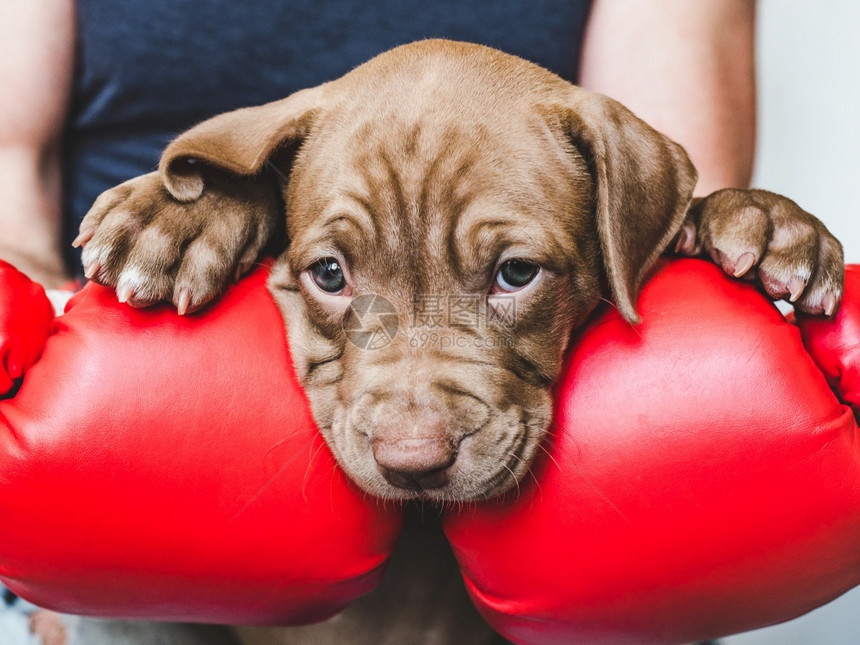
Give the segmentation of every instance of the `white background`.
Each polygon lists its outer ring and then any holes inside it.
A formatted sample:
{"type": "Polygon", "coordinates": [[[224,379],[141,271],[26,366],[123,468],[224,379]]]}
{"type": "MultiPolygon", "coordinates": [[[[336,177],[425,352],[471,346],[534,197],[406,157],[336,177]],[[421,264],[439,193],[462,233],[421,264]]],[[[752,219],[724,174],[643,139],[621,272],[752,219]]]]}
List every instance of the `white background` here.
{"type": "Polygon", "coordinates": [[[758,58],[759,76],[758,151],[753,182],[755,186],[788,195],[805,209],[822,219],[842,242],[849,262],[860,263],[860,94],[860,1],[850,0],[760,0],[758,19],[758,58]]]}
{"type": "MultiPolygon", "coordinates": [[[[788,195],[805,209],[819,217],[843,243],[847,262],[860,263],[860,83],[860,0],[760,0],[758,17],[759,119],[758,144],[754,186],[788,195]]],[[[802,618],[774,627],[724,639],[725,645],[857,645],[860,641],[860,589],[856,589],[838,600],[802,618]]]]}

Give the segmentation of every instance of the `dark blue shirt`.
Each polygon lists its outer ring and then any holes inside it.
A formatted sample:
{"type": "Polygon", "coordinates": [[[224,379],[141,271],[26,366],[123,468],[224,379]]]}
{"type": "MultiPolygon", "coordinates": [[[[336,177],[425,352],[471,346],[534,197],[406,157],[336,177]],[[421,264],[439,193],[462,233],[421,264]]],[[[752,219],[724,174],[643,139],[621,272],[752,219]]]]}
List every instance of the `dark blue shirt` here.
{"type": "MultiPolygon", "coordinates": [[[[574,82],[590,2],[586,0],[235,0],[77,0],[77,53],[73,101],[65,142],[65,214],[67,242],[75,237],[78,224],[100,192],[156,167],[160,152],[175,135],[209,116],[240,107],[265,103],[340,76],[378,53],[400,44],[428,37],[440,37],[486,44],[535,62],[574,82]]],[[[70,251],[71,267],[77,269],[80,260],[70,251]]]]}

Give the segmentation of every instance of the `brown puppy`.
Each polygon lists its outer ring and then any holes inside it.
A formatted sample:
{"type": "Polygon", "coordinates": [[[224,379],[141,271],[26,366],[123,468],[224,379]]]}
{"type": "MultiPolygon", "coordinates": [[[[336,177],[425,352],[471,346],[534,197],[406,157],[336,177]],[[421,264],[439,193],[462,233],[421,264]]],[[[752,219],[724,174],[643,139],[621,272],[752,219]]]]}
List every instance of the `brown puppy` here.
{"type": "Polygon", "coordinates": [[[515,484],[527,471],[552,414],[550,387],[558,375],[568,338],[603,296],[610,296],[625,318],[636,323],[636,293],[656,259],[675,238],[682,253],[710,253],[730,274],[756,276],[773,298],[789,296],[804,311],[833,313],[842,292],[842,248],[820,222],[786,199],[763,191],[722,191],[691,205],[696,173],[683,149],[611,99],[585,91],[528,62],[484,47],[444,41],[424,41],[386,52],[338,80],[297,93],[281,101],[217,116],[182,135],[166,149],[158,170],[103,193],[80,226],[86,275],[117,289],[120,299],[140,306],[171,299],[181,313],[196,310],[215,297],[232,276],[244,273],[266,245],[282,244],[269,286],[286,320],[294,360],[320,428],[341,465],[359,486],[379,497],[467,500],[497,495],[515,484]]]}
{"type": "MultiPolygon", "coordinates": [[[[120,299],[140,307],[168,299],[183,313],[203,307],[234,277],[246,272],[264,248],[279,254],[269,285],[286,321],[293,357],[319,426],[341,465],[360,487],[383,498],[420,498],[445,501],[479,499],[503,493],[526,474],[553,412],[549,388],[558,375],[569,336],[603,297],[611,297],[625,318],[636,323],[636,293],[658,256],[670,245],[683,254],[709,254],[731,274],[758,279],[773,298],[789,297],[804,311],[832,314],[842,294],[842,247],[817,220],[786,199],[763,191],[726,191],[692,202],[696,173],[682,148],[645,124],[613,100],[581,90],[533,64],[482,46],[427,40],[385,53],[340,79],[271,104],[218,116],[181,135],[164,153],[159,170],[102,194],[80,228],[87,276],[117,289],[120,299]]],[[[324,626],[286,631],[281,642],[433,643],[480,642],[490,638],[467,603],[443,545],[420,532],[411,538],[421,557],[396,555],[385,586],[324,626]]],[[[245,631],[249,643],[272,634],[245,631]]]]}

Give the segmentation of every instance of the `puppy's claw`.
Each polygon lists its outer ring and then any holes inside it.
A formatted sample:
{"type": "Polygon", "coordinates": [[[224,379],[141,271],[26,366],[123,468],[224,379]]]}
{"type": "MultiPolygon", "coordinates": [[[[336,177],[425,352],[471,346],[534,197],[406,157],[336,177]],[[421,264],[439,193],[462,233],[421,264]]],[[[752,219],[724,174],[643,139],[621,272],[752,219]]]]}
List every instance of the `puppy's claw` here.
{"type": "Polygon", "coordinates": [[[674,249],[674,253],[680,255],[692,256],[698,254],[696,231],[695,227],[689,223],[685,223],[682,227],[678,234],[677,240],[674,249]]]}
{"type": "Polygon", "coordinates": [[[755,254],[748,252],[740,256],[735,264],[735,267],[733,273],[734,277],[739,278],[746,274],[756,262],[755,254]]]}
{"type": "Polygon", "coordinates": [[[133,294],[133,288],[128,285],[122,285],[117,288],[117,298],[120,303],[125,303],[129,301],[133,294]]]}
{"type": "Polygon", "coordinates": [[[241,262],[237,265],[234,277],[234,282],[237,283],[241,280],[242,277],[248,273],[252,266],[252,262],[241,262]]]}
{"type": "Polygon", "coordinates": [[[91,240],[95,233],[95,228],[91,227],[88,227],[81,230],[77,237],[72,241],[72,247],[77,248],[81,247],[91,240]]]}
{"type": "Polygon", "coordinates": [[[94,280],[101,270],[101,265],[98,260],[94,260],[84,267],[84,274],[87,279],[94,280]]]}
{"type": "Polygon", "coordinates": [[[674,250],[675,254],[680,254],[681,250],[685,248],[688,244],[689,234],[686,228],[682,228],[678,235],[678,238],[674,250]]]}
{"type": "Polygon", "coordinates": [[[177,313],[180,315],[185,315],[188,311],[190,304],[191,298],[190,293],[184,289],[179,292],[176,303],[177,309],[177,313]]]}
{"type": "Polygon", "coordinates": [[[832,316],[836,309],[837,303],[837,299],[836,295],[831,292],[825,295],[822,302],[825,315],[829,317],[832,316]]]}
{"type": "Polygon", "coordinates": [[[802,294],[806,284],[804,280],[798,277],[794,277],[787,286],[789,291],[789,301],[793,303],[797,301],[802,294]]]}

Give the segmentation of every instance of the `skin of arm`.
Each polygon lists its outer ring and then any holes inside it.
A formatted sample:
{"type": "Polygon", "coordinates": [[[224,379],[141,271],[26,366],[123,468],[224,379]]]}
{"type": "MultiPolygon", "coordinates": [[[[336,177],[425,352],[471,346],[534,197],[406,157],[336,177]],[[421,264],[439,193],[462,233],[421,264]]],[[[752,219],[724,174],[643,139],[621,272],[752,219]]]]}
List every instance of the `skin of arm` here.
{"type": "Polygon", "coordinates": [[[755,146],[756,98],[755,93],[755,0],[595,0],[587,27],[580,68],[580,82],[582,86],[617,99],[644,120],[685,147],[699,173],[696,195],[706,195],[718,189],[729,187],[745,188],[750,184],[755,146]]]}
{"type": "Polygon", "coordinates": [[[48,288],[58,286],[67,279],[60,252],[62,183],[61,176],[60,140],[68,105],[73,69],[74,47],[74,0],[4,0],[0,5],[0,196],[0,258],[8,261],[48,288]]]}

